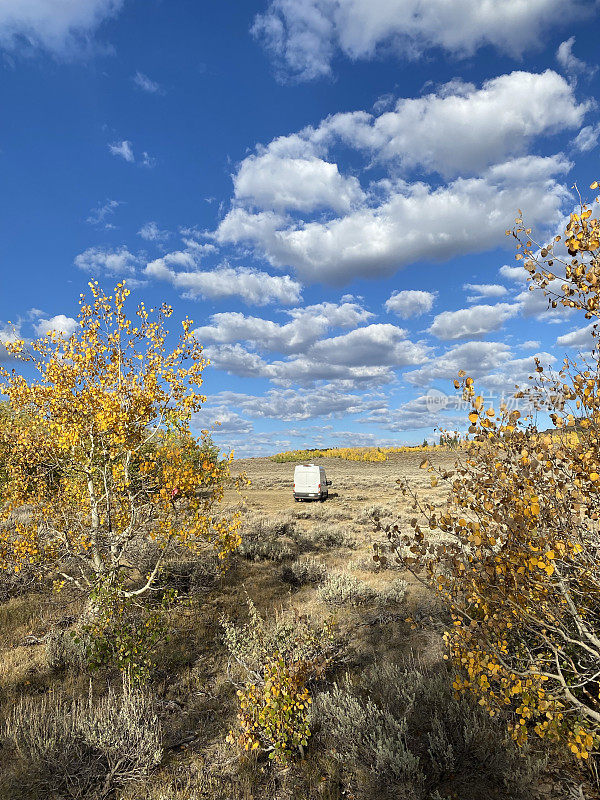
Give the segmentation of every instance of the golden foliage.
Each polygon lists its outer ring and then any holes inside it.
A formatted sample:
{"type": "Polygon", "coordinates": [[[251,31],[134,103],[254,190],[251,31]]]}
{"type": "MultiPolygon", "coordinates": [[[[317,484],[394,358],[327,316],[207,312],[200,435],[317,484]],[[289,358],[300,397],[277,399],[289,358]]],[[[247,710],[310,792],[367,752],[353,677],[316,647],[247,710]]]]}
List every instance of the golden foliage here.
{"type": "Polygon", "coordinates": [[[165,324],[173,310],[164,304],[153,318],[141,302],[133,322],[125,314],[124,307],[129,291],[120,283],[110,297],[91,282],[91,299],[80,298],[79,329],[67,339],[55,331],[25,347],[24,341],[6,344],[10,354],[25,364],[32,379],[0,367],[0,391],[8,397],[8,409],[0,418],[0,443],[5,473],[0,515],[7,521],[0,535],[0,568],[18,571],[26,562],[56,577],[59,582],[67,581],[87,595],[99,582],[126,571],[129,576],[128,594],[143,594],[152,586],[166,553],[174,544],[194,549],[207,544],[216,548],[221,558],[239,545],[238,519],[223,519],[216,512],[229,471],[229,461],[205,457],[198,467],[198,454],[208,452],[189,430],[191,415],[199,410],[206,398],[199,393],[205,363],[201,345],[191,336],[191,319],[184,319],[178,345],[167,353],[165,324]],[[152,541],[156,556],[147,574],[136,576],[132,553],[143,544],[152,541]],[[16,516],[12,512],[25,506],[29,514],[16,516]]]}
{"type": "MultiPolygon", "coordinates": [[[[463,374],[457,383],[471,407],[469,432],[475,438],[454,470],[441,473],[425,462],[423,466],[446,482],[451,492],[448,508],[441,510],[419,499],[407,484],[402,486],[424,518],[411,520],[412,533],[404,534],[396,526],[388,531],[392,551],[422,579],[424,565],[428,580],[449,603],[454,623],[445,635],[450,657],[456,666],[455,691],[474,691],[492,716],[501,711],[511,713],[511,734],[521,744],[532,734],[557,740],[583,760],[600,744],[600,358],[596,341],[594,350],[581,365],[567,358],[560,372],[548,375],[539,361],[530,387],[515,395],[529,404],[532,414],[522,417],[519,410],[485,408],[483,398],[476,393],[473,379],[463,374]],[[533,412],[546,408],[557,430],[543,433],[535,428],[533,412]],[[437,531],[435,542],[429,531],[437,531]]],[[[561,238],[537,250],[520,218],[513,233],[519,244],[532,284],[544,290],[554,308],[560,303],[583,312],[587,319],[600,317],[600,251],[597,222],[588,206],[582,205],[581,213],[572,215],[564,239],[572,261],[563,261],[554,251],[561,238]],[[561,293],[557,295],[553,280],[557,272],[565,273],[561,293]]]]}
{"type": "Polygon", "coordinates": [[[305,461],[314,458],[337,458],[350,461],[378,463],[387,461],[389,455],[397,453],[429,451],[437,449],[443,445],[415,446],[336,448],[320,450],[299,450],[282,452],[271,457],[273,461],[278,462],[305,461]]]}

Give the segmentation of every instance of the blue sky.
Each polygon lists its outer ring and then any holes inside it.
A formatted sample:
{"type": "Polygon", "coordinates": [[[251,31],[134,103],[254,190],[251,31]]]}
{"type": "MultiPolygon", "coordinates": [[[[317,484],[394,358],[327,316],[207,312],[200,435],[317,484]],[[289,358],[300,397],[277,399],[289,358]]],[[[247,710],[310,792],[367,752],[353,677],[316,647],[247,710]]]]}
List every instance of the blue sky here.
{"type": "Polygon", "coordinates": [[[547,313],[545,298],[529,291],[505,234],[520,207],[540,239],[554,232],[574,206],[573,184],[589,195],[588,184],[600,177],[597,32],[600,6],[592,0],[269,0],[230,3],[185,0],[2,0],[0,7],[0,361],[8,361],[2,342],[16,335],[30,339],[53,328],[72,331],[80,293],[93,278],[109,289],[122,278],[133,288],[131,303],[172,303],[177,319],[190,315],[212,363],[205,373],[206,406],[194,425],[210,428],[220,420],[215,437],[242,457],[306,446],[419,443],[437,427],[459,428],[465,412],[453,398],[452,380],[462,367],[475,377],[485,394],[495,401],[529,376],[535,355],[554,365],[590,344],[584,320],[564,311],[547,313]]]}

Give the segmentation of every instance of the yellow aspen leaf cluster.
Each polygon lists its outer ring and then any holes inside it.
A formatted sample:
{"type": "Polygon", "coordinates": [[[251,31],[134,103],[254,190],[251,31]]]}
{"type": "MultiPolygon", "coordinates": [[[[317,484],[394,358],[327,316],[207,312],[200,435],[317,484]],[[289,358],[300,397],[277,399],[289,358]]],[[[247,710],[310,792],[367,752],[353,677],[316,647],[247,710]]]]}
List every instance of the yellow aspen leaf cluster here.
{"type": "MultiPolygon", "coordinates": [[[[473,438],[452,470],[437,470],[426,461],[423,466],[449,487],[449,503],[442,509],[422,500],[405,481],[402,490],[411,497],[415,513],[407,532],[396,526],[389,528],[390,552],[422,579],[427,579],[450,606],[453,623],[445,634],[448,656],[456,667],[455,692],[473,691],[492,715],[508,716],[511,733],[519,744],[533,736],[555,740],[577,758],[585,760],[600,746],[600,405],[600,361],[597,330],[592,327],[593,349],[581,362],[566,359],[560,371],[551,374],[538,360],[529,386],[515,393],[523,411],[503,405],[499,409],[487,408],[472,379],[463,373],[456,382],[470,406],[468,431],[473,438]],[[548,411],[555,429],[539,431],[535,423],[539,410],[548,411]]],[[[558,237],[549,245],[535,245],[519,218],[514,231],[532,286],[544,291],[553,307],[560,303],[580,311],[587,319],[600,317],[600,267],[599,222],[584,203],[579,213],[572,215],[564,237],[558,237]]]]}
{"type": "Polygon", "coordinates": [[[279,463],[297,461],[304,461],[314,458],[337,458],[349,461],[379,463],[388,461],[389,454],[428,451],[443,449],[444,445],[417,445],[415,446],[383,447],[370,447],[340,448],[286,451],[272,456],[272,460],[279,463]]]}
{"type": "Polygon", "coordinates": [[[306,683],[311,673],[311,665],[303,661],[287,662],[278,652],[264,667],[264,679],[259,685],[252,684],[237,691],[240,711],[238,715],[239,733],[229,731],[227,742],[238,744],[243,750],[254,751],[260,748],[268,752],[270,757],[286,764],[294,754],[305,747],[311,734],[309,726],[309,714],[312,701],[306,683]]]}
{"type": "Polygon", "coordinates": [[[189,422],[206,399],[199,391],[206,362],[201,347],[191,333],[192,321],[185,318],[177,345],[168,350],[165,324],[173,312],[166,304],[153,313],[140,304],[131,320],[124,311],[129,291],[121,282],[109,297],[94,282],[89,284],[91,297],[80,296],[79,328],[68,338],[54,331],[28,344],[21,342],[7,343],[8,353],[24,366],[23,374],[0,367],[0,392],[8,398],[0,418],[0,460],[2,464],[0,550],[0,569],[20,570],[26,563],[89,596],[95,586],[125,572],[129,578],[124,594],[141,595],[151,588],[167,555],[172,548],[213,547],[222,559],[239,545],[239,518],[226,518],[218,509],[229,474],[229,458],[218,458],[205,441],[192,435],[189,422]],[[142,574],[135,555],[151,541],[153,558],[142,574]]]}

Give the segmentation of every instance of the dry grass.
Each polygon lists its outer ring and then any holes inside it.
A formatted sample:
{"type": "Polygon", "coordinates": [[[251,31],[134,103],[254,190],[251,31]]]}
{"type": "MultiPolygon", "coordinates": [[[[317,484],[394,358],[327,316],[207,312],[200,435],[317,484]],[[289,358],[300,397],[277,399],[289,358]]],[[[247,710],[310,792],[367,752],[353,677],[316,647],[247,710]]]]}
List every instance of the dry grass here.
{"type": "MultiPolygon", "coordinates": [[[[348,795],[337,764],[317,747],[285,773],[277,772],[265,759],[241,758],[224,741],[228,730],[235,725],[236,695],[228,676],[229,655],[223,640],[222,618],[241,625],[248,621],[248,596],[252,599],[261,615],[269,617],[286,610],[316,621],[334,620],[338,652],[316,691],[325,691],[348,673],[359,676],[374,665],[386,663],[436,665],[441,664],[444,611],[416,580],[396,569],[378,570],[372,558],[374,543],[386,537],[376,525],[405,524],[412,515],[395,481],[407,477],[440,507],[447,501],[443,485],[432,489],[427,474],[420,468],[422,453],[391,454],[388,461],[380,463],[349,462],[338,459],[318,459],[332,484],[328,501],[295,503],[292,494],[294,464],[259,458],[234,461],[234,471],[245,472],[252,482],[241,505],[236,493],[226,494],[226,505],[242,510],[246,556],[235,555],[224,575],[188,556],[174,559],[165,575],[165,586],[175,587],[190,603],[170,613],[170,638],[158,645],[151,688],[164,734],[165,754],[162,764],[142,783],[121,789],[113,796],[122,800],[221,800],[340,800],[348,795]],[[337,594],[333,603],[322,589],[329,577],[343,574],[359,594],[360,602],[347,602],[337,594]],[[406,598],[402,598],[400,579],[407,580],[406,598]],[[416,627],[406,621],[409,616],[416,620],[416,627]]],[[[17,699],[59,690],[64,696],[81,697],[86,691],[90,675],[74,668],[52,669],[44,641],[49,632],[70,629],[80,609],[66,597],[37,592],[0,604],[0,714],[6,717],[17,699]]],[[[15,773],[7,748],[0,747],[0,800],[43,800],[50,795],[26,786],[15,773]]],[[[100,699],[121,677],[112,670],[92,674],[95,691],[100,699]]],[[[436,450],[431,459],[445,468],[454,464],[455,453],[436,450]]],[[[500,787],[480,797],[491,800],[507,797],[500,787]]],[[[565,797],[548,790],[540,798],[565,797]]],[[[476,794],[463,794],[460,799],[481,800],[476,794]]],[[[537,796],[528,788],[527,798],[537,796]]]]}

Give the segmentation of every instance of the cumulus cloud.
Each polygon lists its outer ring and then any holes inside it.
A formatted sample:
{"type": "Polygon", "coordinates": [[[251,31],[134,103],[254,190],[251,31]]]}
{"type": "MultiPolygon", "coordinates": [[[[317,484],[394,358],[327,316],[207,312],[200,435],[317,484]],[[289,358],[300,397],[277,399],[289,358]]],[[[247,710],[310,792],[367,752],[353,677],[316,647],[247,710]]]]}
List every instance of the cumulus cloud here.
{"type": "Polygon", "coordinates": [[[138,232],[138,235],[146,241],[159,242],[163,242],[167,240],[170,235],[169,231],[161,230],[155,221],[151,221],[144,224],[138,232]]]}
{"type": "Polygon", "coordinates": [[[111,249],[100,247],[91,247],[75,257],[74,262],[78,268],[96,275],[106,275],[120,278],[134,274],[140,258],[132,254],[125,246],[115,249],[111,249]]]}
{"type": "Polygon", "coordinates": [[[407,339],[407,331],[390,324],[371,324],[345,334],[316,342],[308,351],[308,355],[317,361],[325,361],[329,364],[335,364],[355,367],[364,366],[375,366],[396,367],[422,363],[428,352],[428,348],[421,343],[415,343],[407,339]]]}
{"type": "Polygon", "coordinates": [[[526,389],[530,376],[535,375],[536,365],[535,358],[539,359],[543,366],[550,367],[556,362],[556,358],[550,353],[542,351],[521,359],[509,359],[500,368],[482,378],[482,383],[490,390],[510,397],[517,387],[526,389]]]}
{"type": "Polygon", "coordinates": [[[235,197],[253,206],[278,210],[290,209],[304,211],[313,211],[321,207],[334,209],[340,212],[346,211],[364,198],[359,182],[355,177],[344,177],[339,173],[337,164],[327,162],[316,157],[300,158],[284,158],[267,151],[262,154],[246,158],[242,163],[238,172],[234,177],[235,197]]]}
{"type": "Polygon", "coordinates": [[[123,140],[123,141],[110,144],[108,146],[109,151],[114,155],[122,158],[129,163],[133,163],[135,160],[132,144],[129,140],[123,140]]]}
{"type": "MultiPolygon", "coordinates": [[[[575,36],[571,36],[570,38],[562,42],[559,46],[556,53],[556,59],[563,70],[572,78],[576,78],[578,75],[590,70],[586,63],[574,55],[573,51],[573,47],[575,43],[575,36]]],[[[593,68],[592,72],[596,72],[593,68]]]]}
{"type": "Polygon", "coordinates": [[[152,80],[146,75],[138,70],[133,78],[134,84],[143,91],[152,94],[159,94],[163,92],[161,85],[152,80]]]}
{"type": "Polygon", "coordinates": [[[339,140],[352,147],[365,150],[378,160],[400,162],[405,168],[420,166],[448,177],[476,173],[490,165],[524,153],[534,137],[579,127],[591,103],[577,103],[572,86],[561,76],[550,69],[540,73],[517,71],[488,80],[481,87],[456,81],[443,85],[435,92],[416,98],[398,99],[394,109],[375,117],[362,111],[336,114],[324,120],[314,131],[309,128],[299,134],[318,146],[339,140]],[[529,101],[515,106],[514,97],[523,92],[529,101]]]}
{"type": "Polygon", "coordinates": [[[491,298],[501,297],[507,294],[508,290],[504,286],[497,284],[473,284],[467,283],[462,286],[465,291],[476,293],[467,297],[467,302],[476,302],[484,299],[491,298]]]}
{"type": "Polygon", "coordinates": [[[406,338],[406,331],[391,325],[374,324],[353,330],[344,335],[321,339],[308,347],[299,355],[291,355],[285,360],[268,361],[240,344],[216,344],[205,347],[205,353],[216,368],[241,377],[263,377],[280,386],[312,386],[321,381],[335,382],[339,389],[367,388],[393,382],[395,378],[394,370],[398,367],[423,363],[429,354],[429,348],[421,342],[413,342],[406,338]]]}
{"type": "Polygon", "coordinates": [[[184,296],[190,298],[200,297],[216,299],[238,296],[248,305],[264,305],[274,302],[289,304],[298,302],[301,294],[301,285],[288,276],[273,276],[255,269],[240,267],[222,267],[212,270],[197,270],[197,262],[192,252],[179,251],[155,260],[146,265],[144,272],[148,277],[168,281],[176,288],[184,291],[184,296]],[[172,266],[188,267],[187,271],[175,271],[172,266]]]}
{"type": "MultiPolygon", "coordinates": [[[[514,302],[520,306],[521,314],[525,317],[533,317],[539,321],[557,323],[561,321],[567,316],[573,313],[573,309],[566,307],[559,303],[556,309],[551,308],[548,298],[541,289],[535,286],[530,290],[531,284],[527,282],[528,272],[521,266],[513,266],[503,265],[498,272],[504,278],[514,282],[521,289],[513,298],[514,302]]],[[[558,278],[548,283],[548,291],[559,295],[562,293],[561,286],[563,281],[558,278]]]]}
{"type": "Polygon", "coordinates": [[[68,339],[80,326],[76,319],[60,314],[48,319],[42,319],[33,326],[36,334],[40,337],[44,337],[49,332],[54,331],[61,334],[68,339]]]}
{"type": "Polygon", "coordinates": [[[278,419],[282,421],[297,421],[321,418],[342,418],[348,415],[369,412],[385,407],[385,400],[380,397],[353,394],[343,391],[336,385],[328,384],[312,389],[308,389],[300,393],[293,389],[271,389],[261,397],[231,392],[222,392],[212,397],[212,402],[225,407],[235,406],[253,418],[278,419]]]}
{"type": "Polygon", "coordinates": [[[505,230],[514,218],[514,208],[524,207],[532,210],[529,219],[531,226],[555,224],[569,192],[552,177],[568,170],[571,165],[563,158],[529,156],[489,168],[480,178],[459,179],[437,189],[421,184],[394,183],[383,199],[330,220],[307,221],[284,219],[272,212],[254,212],[235,206],[223,220],[214,236],[219,243],[252,244],[274,267],[294,267],[300,279],[342,285],[356,278],[378,278],[392,275],[403,266],[419,261],[446,260],[462,254],[480,252],[505,242],[505,230]]]}
{"type": "Polygon", "coordinates": [[[593,322],[588,325],[557,337],[556,344],[560,347],[567,347],[589,352],[595,346],[596,341],[592,335],[595,325],[593,322]]]}
{"type": "Polygon", "coordinates": [[[201,342],[212,342],[222,344],[231,344],[237,342],[245,342],[262,351],[272,351],[286,353],[296,353],[305,351],[307,347],[317,341],[332,327],[352,328],[374,316],[354,302],[344,302],[340,304],[326,302],[319,304],[285,311],[292,319],[283,325],[267,319],[247,316],[238,312],[225,312],[212,315],[211,325],[199,327],[193,332],[201,342]]]}
{"type": "Polygon", "coordinates": [[[348,207],[360,197],[361,191],[356,179],[340,176],[337,165],[321,160],[339,143],[367,154],[370,159],[402,165],[405,169],[418,167],[450,177],[477,173],[488,166],[525,153],[534,138],[580,127],[591,102],[578,103],[572,85],[553,70],[540,73],[518,71],[498,76],[483,83],[481,87],[455,80],[438,87],[436,91],[414,98],[399,98],[392,109],[376,115],[362,110],[332,114],[315,127],[309,126],[295,133],[277,138],[244,160],[234,181],[237,199],[248,199],[264,209],[300,208],[306,209],[326,204],[334,208],[331,197],[340,192],[339,206],[348,207]],[[515,105],[515,95],[527,95],[527,103],[515,105]],[[315,184],[313,197],[305,183],[308,179],[315,184]]]}
{"type": "Polygon", "coordinates": [[[422,367],[404,374],[404,378],[410,383],[417,386],[429,386],[436,380],[448,380],[455,379],[460,370],[468,370],[469,375],[475,378],[491,373],[510,359],[511,352],[509,346],[500,342],[484,342],[469,342],[454,346],[438,357],[429,359],[427,363],[422,367]]]}
{"type": "Polygon", "coordinates": [[[535,357],[539,358],[543,365],[550,366],[557,361],[552,354],[545,352],[538,352],[523,358],[513,358],[511,350],[507,344],[500,342],[472,341],[454,346],[434,359],[430,358],[426,364],[419,369],[404,374],[405,379],[411,384],[422,387],[430,386],[436,381],[445,381],[450,392],[452,386],[451,381],[457,378],[459,370],[464,370],[477,381],[477,389],[482,392],[492,392],[507,399],[513,395],[516,386],[525,386],[530,375],[535,372],[535,357]]]}
{"type": "Polygon", "coordinates": [[[255,17],[252,32],[274,59],[281,79],[309,80],[331,75],[331,62],[338,51],[352,59],[371,59],[383,50],[392,51],[409,58],[415,58],[431,48],[439,48],[458,56],[472,55],[478,48],[489,45],[512,56],[520,56],[526,49],[539,44],[550,25],[562,22],[566,14],[571,19],[585,10],[594,7],[592,3],[575,0],[536,0],[532,2],[515,2],[511,0],[460,0],[459,4],[449,4],[443,0],[430,0],[425,4],[417,0],[391,0],[374,3],[370,0],[271,0],[267,11],[255,17]]]}
{"type": "Polygon", "coordinates": [[[216,243],[250,246],[274,267],[295,270],[300,279],[342,285],[356,278],[389,276],[408,263],[447,259],[468,253],[480,252],[505,241],[504,231],[513,221],[516,207],[528,207],[531,227],[554,225],[569,194],[558,178],[573,166],[562,154],[546,157],[522,155],[535,137],[580,126],[589,104],[577,104],[571,84],[549,69],[541,74],[516,72],[488,81],[480,88],[456,80],[421,98],[399,100],[394,110],[375,116],[364,111],[331,115],[316,126],[274,139],[243,160],[234,178],[233,204],[213,235],[216,243]],[[389,175],[362,187],[355,175],[344,175],[331,158],[331,151],[343,145],[366,156],[365,168],[376,160],[389,166],[389,175]],[[444,185],[410,182],[398,178],[398,165],[457,177],[444,185]],[[527,86],[528,102],[515,106],[514,99],[527,86]]]}
{"type": "Polygon", "coordinates": [[[366,423],[376,424],[385,430],[396,431],[405,431],[446,426],[451,424],[457,426],[464,423],[464,413],[460,415],[452,412],[456,412],[456,401],[454,397],[438,392],[438,396],[444,400],[442,408],[439,403],[432,402],[433,393],[423,395],[408,401],[393,409],[385,408],[380,408],[371,413],[364,419],[366,423]]]}
{"type": "Polygon", "coordinates": [[[251,421],[245,419],[235,411],[233,411],[224,404],[217,404],[210,407],[203,406],[201,413],[194,415],[193,421],[194,427],[212,431],[220,435],[233,434],[247,435],[252,433],[254,427],[251,421]]]}
{"type": "Polygon", "coordinates": [[[0,46],[8,50],[29,52],[39,47],[58,56],[73,55],[83,50],[89,50],[92,36],[103,21],[117,14],[123,5],[123,0],[3,0],[0,4],[0,46]]]}
{"type": "Polygon", "coordinates": [[[321,382],[334,382],[341,391],[379,386],[394,382],[394,372],[388,366],[351,366],[317,361],[307,356],[300,356],[285,360],[267,361],[257,354],[248,350],[238,343],[230,345],[213,345],[205,348],[205,354],[215,368],[240,377],[259,377],[268,379],[277,386],[290,387],[312,387],[321,382]]]}
{"type": "Polygon", "coordinates": [[[507,320],[519,313],[519,305],[513,305],[505,303],[491,305],[476,305],[466,309],[460,309],[456,311],[445,311],[436,316],[428,331],[439,339],[446,340],[474,339],[501,328],[507,320]]]}
{"type": "Polygon", "coordinates": [[[386,311],[396,314],[402,318],[405,319],[415,316],[419,316],[430,311],[438,294],[420,290],[404,290],[393,292],[392,294],[384,304],[386,311]]]}

